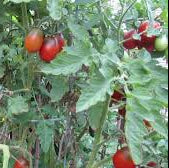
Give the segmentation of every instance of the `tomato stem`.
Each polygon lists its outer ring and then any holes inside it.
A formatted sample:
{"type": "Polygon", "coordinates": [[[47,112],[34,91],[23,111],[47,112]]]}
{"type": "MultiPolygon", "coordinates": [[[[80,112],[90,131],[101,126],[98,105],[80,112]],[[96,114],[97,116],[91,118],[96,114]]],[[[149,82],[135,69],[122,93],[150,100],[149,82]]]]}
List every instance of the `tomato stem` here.
{"type": "Polygon", "coordinates": [[[90,159],[87,165],[87,168],[93,168],[93,165],[97,154],[100,147],[100,145],[99,145],[101,141],[102,132],[104,124],[105,123],[108,112],[108,110],[110,102],[110,97],[107,93],[106,97],[106,101],[105,104],[103,108],[103,112],[100,122],[100,127],[97,129],[95,138],[93,146],[93,150],[90,156],[90,159]]]}
{"type": "Polygon", "coordinates": [[[124,12],[120,18],[118,29],[118,39],[120,43],[121,39],[121,28],[123,21],[124,18],[128,12],[134,5],[137,1],[138,0],[134,0],[124,12]]]}

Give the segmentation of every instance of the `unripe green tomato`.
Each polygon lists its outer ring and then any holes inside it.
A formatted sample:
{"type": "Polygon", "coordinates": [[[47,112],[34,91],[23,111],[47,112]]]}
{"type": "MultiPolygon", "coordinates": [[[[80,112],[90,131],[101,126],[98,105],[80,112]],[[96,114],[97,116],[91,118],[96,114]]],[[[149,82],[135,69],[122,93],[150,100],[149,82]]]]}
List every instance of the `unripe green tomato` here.
{"type": "Polygon", "coordinates": [[[168,39],[166,35],[163,35],[163,36],[156,39],[155,44],[155,49],[160,52],[163,51],[165,51],[168,47],[168,39]]]}

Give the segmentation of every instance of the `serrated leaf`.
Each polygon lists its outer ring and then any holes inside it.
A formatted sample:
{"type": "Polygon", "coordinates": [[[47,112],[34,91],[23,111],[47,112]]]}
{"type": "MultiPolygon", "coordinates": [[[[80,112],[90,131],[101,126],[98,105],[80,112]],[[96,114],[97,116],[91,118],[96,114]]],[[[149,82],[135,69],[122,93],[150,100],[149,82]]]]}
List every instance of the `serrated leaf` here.
{"type": "Polygon", "coordinates": [[[96,104],[100,101],[101,102],[105,101],[106,97],[106,93],[109,93],[110,89],[110,85],[113,79],[112,77],[106,78],[102,74],[98,72],[89,82],[88,86],[83,88],[82,89],[81,95],[77,103],[77,112],[78,112],[89,109],[92,106],[96,104]]]}
{"type": "Polygon", "coordinates": [[[104,104],[103,102],[100,102],[90,108],[88,111],[89,121],[90,126],[95,130],[99,128],[100,124],[100,121],[102,116],[104,104]]]}
{"type": "Polygon", "coordinates": [[[8,113],[9,115],[14,114],[12,115],[17,115],[28,112],[28,104],[27,104],[25,99],[21,96],[16,96],[18,97],[10,98],[8,100],[8,113]]]}
{"type": "Polygon", "coordinates": [[[143,119],[137,115],[138,111],[134,111],[136,110],[133,108],[132,108],[134,104],[132,103],[134,103],[132,99],[128,99],[127,104],[127,113],[126,117],[125,132],[126,138],[128,142],[129,147],[131,151],[132,156],[137,165],[138,164],[142,163],[142,156],[141,149],[141,145],[143,141],[143,137],[147,134],[147,131],[143,124],[143,119]]]}
{"type": "Polygon", "coordinates": [[[9,146],[2,144],[0,144],[0,150],[4,151],[3,152],[3,167],[1,168],[8,168],[9,158],[10,160],[10,155],[9,146]]]}
{"type": "Polygon", "coordinates": [[[53,139],[54,131],[52,127],[53,127],[53,123],[51,122],[45,121],[43,121],[39,123],[37,127],[37,130],[36,131],[40,139],[42,149],[44,153],[47,153],[49,149],[53,139]]]}
{"type": "Polygon", "coordinates": [[[62,10],[61,1],[59,0],[48,0],[47,3],[47,8],[49,12],[49,14],[51,17],[52,18],[55,20],[60,20],[62,15],[62,10]]]}
{"type": "Polygon", "coordinates": [[[68,25],[69,28],[75,37],[79,40],[86,41],[88,38],[89,40],[89,35],[87,31],[84,26],[82,26],[78,24],[72,23],[74,22],[69,22],[68,25]]]}
{"type": "Polygon", "coordinates": [[[89,44],[83,43],[78,43],[73,47],[69,47],[65,48],[66,54],[65,52],[58,56],[54,61],[49,64],[45,64],[41,67],[41,71],[46,74],[59,75],[68,75],[74,73],[75,73],[81,68],[83,64],[88,65],[90,61],[90,57],[92,56],[92,49],[91,49],[89,44]]]}
{"type": "Polygon", "coordinates": [[[56,78],[51,81],[52,87],[52,89],[50,93],[50,97],[52,102],[56,102],[60,100],[69,89],[67,81],[63,78],[59,77],[56,78]]]}
{"type": "Polygon", "coordinates": [[[143,141],[144,136],[146,135],[146,131],[143,122],[144,119],[150,122],[155,130],[166,139],[168,135],[166,126],[162,119],[160,112],[163,108],[168,106],[167,95],[168,90],[164,86],[168,87],[168,70],[158,65],[158,62],[153,60],[150,61],[138,59],[136,60],[132,60],[129,64],[128,68],[130,75],[128,82],[133,85],[133,89],[130,94],[127,98],[127,108],[126,123],[125,132],[129,147],[130,147],[133,158],[137,164],[141,164],[142,160],[141,145],[143,141]]]}

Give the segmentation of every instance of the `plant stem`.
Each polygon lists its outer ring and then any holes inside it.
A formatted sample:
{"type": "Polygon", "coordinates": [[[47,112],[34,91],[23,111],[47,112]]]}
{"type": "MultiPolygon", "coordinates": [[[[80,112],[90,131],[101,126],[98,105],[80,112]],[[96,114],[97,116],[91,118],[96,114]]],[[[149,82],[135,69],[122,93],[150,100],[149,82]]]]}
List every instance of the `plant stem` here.
{"type": "Polygon", "coordinates": [[[99,145],[101,141],[102,132],[103,128],[108,112],[109,105],[110,101],[110,97],[107,93],[106,100],[105,104],[103,108],[103,112],[100,122],[100,127],[97,129],[95,138],[93,146],[93,150],[91,154],[90,159],[87,165],[87,168],[92,168],[96,157],[98,151],[100,147],[100,145],[99,145]]]}
{"type": "Polygon", "coordinates": [[[124,18],[127,13],[134,5],[137,1],[138,0],[134,0],[124,12],[120,18],[118,29],[118,39],[120,43],[121,39],[121,28],[123,21],[124,18]]]}
{"type": "Polygon", "coordinates": [[[22,13],[22,19],[23,25],[26,30],[29,28],[29,22],[27,10],[27,7],[26,3],[22,3],[21,5],[22,13]]]}

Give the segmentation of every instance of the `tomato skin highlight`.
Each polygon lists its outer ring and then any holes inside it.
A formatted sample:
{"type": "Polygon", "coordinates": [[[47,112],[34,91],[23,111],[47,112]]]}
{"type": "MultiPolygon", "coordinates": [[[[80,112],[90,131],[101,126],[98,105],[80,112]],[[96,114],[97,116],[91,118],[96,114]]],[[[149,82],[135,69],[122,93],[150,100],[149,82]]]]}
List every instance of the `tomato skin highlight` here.
{"type": "Polygon", "coordinates": [[[123,45],[126,49],[133,49],[137,47],[137,42],[133,37],[134,34],[137,34],[137,31],[133,29],[128,32],[125,32],[124,35],[124,40],[126,40],[128,41],[124,42],[123,45]],[[131,40],[128,40],[126,39],[130,39],[131,40]]]}
{"type": "Polygon", "coordinates": [[[34,53],[39,51],[42,45],[44,40],[44,36],[43,32],[39,29],[35,29],[37,28],[33,29],[32,29],[30,33],[26,36],[25,41],[25,47],[29,53],[34,53]]]}
{"type": "Polygon", "coordinates": [[[39,53],[41,60],[46,61],[44,62],[49,62],[55,59],[57,55],[59,52],[60,48],[58,43],[54,38],[50,37],[49,37],[45,39],[39,53]]]}
{"type": "Polygon", "coordinates": [[[112,158],[113,163],[115,168],[136,168],[136,167],[133,160],[132,160],[128,147],[126,147],[122,148],[123,149],[117,151],[116,153],[112,158]]]}
{"type": "MultiPolygon", "coordinates": [[[[156,36],[152,35],[154,36],[148,37],[146,31],[144,34],[143,32],[149,29],[150,27],[151,26],[149,21],[146,21],[142,23],[139,28],[138,31],[139,35],[141,33],[143,33],[141,36],[141,41],[138,40],[137,43],[138,49],[142,49],[143,47],[147,49],[147,51],[152,52],[154,49],[155,42],[156,38],[156,36]]],[[[158,30],[159,28],[160,30],[161,26],[159,22],[154,22],[153,24],[153,28],[158,30]]]]}
{"type": "Polygon", "coordinates": [[[163,36],[156,39],[155,42],[155,49],[160,52],[163,51],[165,51],[168,47],[168,39],[164,34],[163,36]]]}
{"type": "Polygon", "coordinates": [[[17,160],[15,163],[13,168],[30,168],[29,161],[23,157],[21,157],[18,159],[17,160]]]}
{"type": "Polygon", "coordinates": [[[152,167],[156,167],[157,165],[157,163],[156,163],[152,161],[153,162],[149,162],[147,165],[147,166],[152,167]]]}

